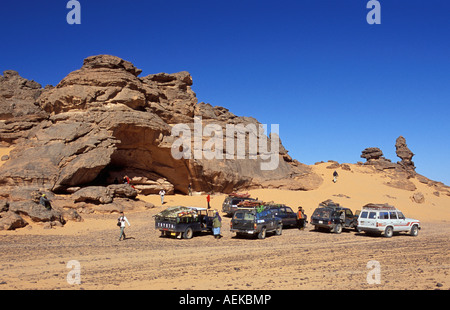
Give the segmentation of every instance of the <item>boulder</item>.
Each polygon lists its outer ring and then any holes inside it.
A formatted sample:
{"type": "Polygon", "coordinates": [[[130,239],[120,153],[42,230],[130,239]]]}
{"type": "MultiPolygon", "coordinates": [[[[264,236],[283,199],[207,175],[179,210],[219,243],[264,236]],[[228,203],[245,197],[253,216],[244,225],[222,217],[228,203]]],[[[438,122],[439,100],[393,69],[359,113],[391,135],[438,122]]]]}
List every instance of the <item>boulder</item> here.
{"type": "Polygon", "coordinates": [[[32,201],[15,201],[10,203],[9,210],[10,211],[20,215],[24,215],[29,217],[34,222],[43,222],[58,221],[63,224],[65,223],[61,212],[53,208],[49,210],[43,206],[39,204],[37,204],[32,201]]]}
{"type": "Polygon", "coordinates": [[[423,194],[424,193],[419,192],[414,193],[411,197],[410,197],[412,201],[416,203],[421,204],[425,202],[425,198],[423,194]]]}
{"type": "Polygon", "coordinates": [[[0,213],[0,230],[13,230],[24,227],[29,224],[19,215],[14,212],[10,211],[8,212],[4,212],[0,213]]]}
{"type": "Polygon", "coordinates": [[[112,195],[114,197],[131,198],[135,199],[138,193],[137,190],[128,184],[111,184],[113,185],[108,185],[107,188],[112,195]]]}
{"type": "Polygon", "coordinates": [[[113,202],[113,194],[108,187],[98,186],[88,186],[90,187],[85,187],[79,190],[72,194],[72,198],[74,202],[84,202],[98,204],[107,204],[113,202]]]}

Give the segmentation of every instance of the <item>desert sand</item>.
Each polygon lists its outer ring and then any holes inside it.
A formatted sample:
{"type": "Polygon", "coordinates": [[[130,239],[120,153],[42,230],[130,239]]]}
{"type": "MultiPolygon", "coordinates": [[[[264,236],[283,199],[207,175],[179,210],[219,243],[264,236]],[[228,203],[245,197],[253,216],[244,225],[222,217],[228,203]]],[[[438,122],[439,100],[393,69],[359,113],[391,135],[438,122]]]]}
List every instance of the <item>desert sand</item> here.
{"type": "MultiPolygon", "coordinates": [[[[222,239],[217,240],[208,234],[201,234],[190,240],[182,240],[160,237],[160,233],[154,229],[153,215],[170,206],[180,205],[206,207],[206,195],[167,195],[163,207],[158,195],[142,196],[138,198],[154,203],[154,209],[126,213],[132,227],[126,227],[127,240],[117,241],[119,233],[116,223],[117,214],[85,214],[83,222],[69,222],[63,227],[44,229],[38,224],[14,231],[0,231],[0,289],[165,289],[169,290],[202,289],[248,290],[263,289],[384,289],[450,289],[450,197],[446,195],[435,196],[431,187],[412,179],[418,190],[424,194],[425,203],[419,204],[410,201],[413,192],[386,186],[383,174],[375,173],[372,167],[351,165],[351,171],[338,169],[339,179],[336,184],[332,182],[332,170],[326,168],[327,163],[312,166],[315,172],[324,176],[324,182],[319,189],[311,191],[293,191],[270,189],[260,189],[247,191],[261,200],[287,204],[296,210],[301,204],[309,217],[321,201],[331,199],[355,211],[367,203],[389,203],[399,208],[406,216],[421,220],[422,228],[417,237],[401,234],[392,238],[369,236],[351,231],[346,231],[339,235],[313,231],[311,224],[304,230],[284,229],[281,236],[269,235],[265,240],[237,239],[229,230],[230,218],[223,216],[222,239]],[[367,283],[368,261],[377,260],[381,267],[381,284],[367,283]],[[66,277],[71,270],[66,264],[73,259],[80,263],[81,284],[69,284],[66,277]]],[[[226,195],[218,194],[211,197],[212,208],[219,210],[226,195]]]]}

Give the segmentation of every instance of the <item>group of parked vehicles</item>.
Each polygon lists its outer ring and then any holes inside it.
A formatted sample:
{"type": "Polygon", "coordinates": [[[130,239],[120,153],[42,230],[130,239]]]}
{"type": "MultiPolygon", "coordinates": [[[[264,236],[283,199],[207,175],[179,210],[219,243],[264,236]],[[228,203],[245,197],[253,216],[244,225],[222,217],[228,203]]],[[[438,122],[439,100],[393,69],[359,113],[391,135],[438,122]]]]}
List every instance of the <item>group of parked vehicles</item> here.
{"type": "MultiPolygon", "coordinates": [[[[367,204],[353,214],[352,210],[330,200],[326,200],[318,205],[311,217],[310,224],[314,226],[314,230],[323,230],[339,234],[345,229],[360,232],[381,234],[389,238],[398,232],[406,232],[413,236],[417,236],[421,227],[419,220],[406,218],[401,211],[387,204],[367,204]]],[[[264,239],[268,233],[282,234],[282,229],[287,226],[303,229],[309,221],[300,206],[297,213],[284,204],[266,203],[253,198],[246,194],[240,194],[232,193],[224,201],[221,211],[232,217],[229,229],[238,236],[255,236],[260,239],[264,239]]],[[[216,210],[208,210],[204,208],[184,207],[170,207],[155,216],[155,228],[161,231],[162,236],[176,236],[180,238],[191,239],[196,232],[212,232],[212,219],[219,214],[216,210]]]]}

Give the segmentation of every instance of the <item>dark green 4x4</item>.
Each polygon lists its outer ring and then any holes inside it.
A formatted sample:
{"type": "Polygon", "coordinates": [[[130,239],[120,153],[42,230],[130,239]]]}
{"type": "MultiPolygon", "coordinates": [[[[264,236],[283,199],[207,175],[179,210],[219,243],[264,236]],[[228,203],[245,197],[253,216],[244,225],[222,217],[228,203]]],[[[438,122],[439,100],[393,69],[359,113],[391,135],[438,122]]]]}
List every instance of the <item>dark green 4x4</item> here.
{"type": "Polygon", "coordinates": [[[282,235],[282,222],[281,218],[275,216],[274,212],[268,208],[249,208],[237,209],[233,216],[230,226],[231,231],[236,233],[237,236],[248,235],[255,236],[259,239],[265,239],[267,232],[275,232],[276,235],[282,235]]]}

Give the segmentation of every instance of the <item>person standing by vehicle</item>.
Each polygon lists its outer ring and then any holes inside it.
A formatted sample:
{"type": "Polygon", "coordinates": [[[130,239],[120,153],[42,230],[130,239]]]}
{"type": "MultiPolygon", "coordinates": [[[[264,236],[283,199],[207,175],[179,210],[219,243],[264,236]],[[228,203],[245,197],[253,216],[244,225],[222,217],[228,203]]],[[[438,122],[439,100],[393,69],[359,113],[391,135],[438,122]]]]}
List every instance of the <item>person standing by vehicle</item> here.
{"type": "Polygon", "coordinates": [[[120,228],[120,233],[119,240],[120,242],[123,236],[123,240],[127,239],[126,238],[125,231],[124,233],[125,227],[125,223],[127,223],[129,227],[131,226],[128,220],[125,216],[123,212],[120,212],[120,216],[118,219],[118,225],[120,228]]]}
{"type": "Polygon", "coordinates": [[[221,237],[220,233],[221,227],[221,218],[218,212],[216,212],[215,217],[214,217],[212,225],[213,229],[213,234],[215,239],[220,239],[221,237]]]}
{"type": "Polygon", "coordinates": [[[297,216],[297,220],[298,228],[302,230],[305,228],[306,224],[306,216],[302,207],[300,205],[298,208],[297,216]]]}
{"type": "Polygon", "coordinates": [[[189,196],[192,196],[192,184],[190,183],[189,182],[188,191],[189,196]]]}

